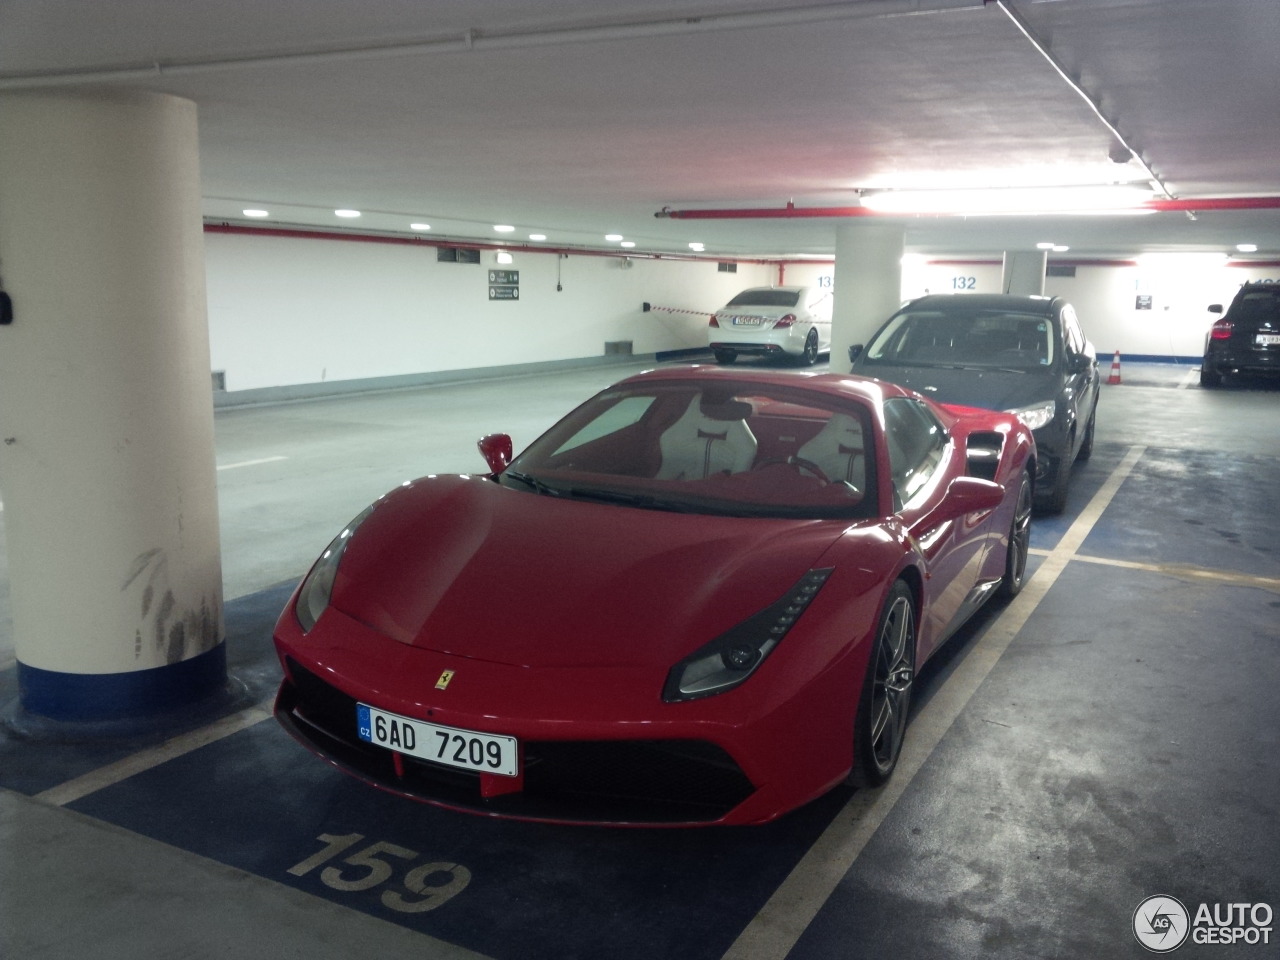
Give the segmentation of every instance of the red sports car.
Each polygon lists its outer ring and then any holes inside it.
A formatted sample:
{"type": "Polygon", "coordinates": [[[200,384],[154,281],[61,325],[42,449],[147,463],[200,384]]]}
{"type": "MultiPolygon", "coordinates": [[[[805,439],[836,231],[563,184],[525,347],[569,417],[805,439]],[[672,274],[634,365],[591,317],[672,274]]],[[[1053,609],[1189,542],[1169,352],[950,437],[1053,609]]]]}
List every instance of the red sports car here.
{"type": "Polygon", "coordinates": [[[645,372],[588,399],[513,460],[511,438],[497,434],[479,442],[490,471],[409,481],[365,509],[325,550],[280,616],[274,637],[285,672],[275,714],[294,737],[341,769],[391,792],[451,808],[531,820],[639,825],[753,824],[771,820],[846,781],[874,786],[888,779],[899,756],[915,671],[988,597],[1020,590],[1027,558],[1035,451],[1032,435],[1013,415],[940,405],[890,384],[848,376],[692,367],[645,372]]]}

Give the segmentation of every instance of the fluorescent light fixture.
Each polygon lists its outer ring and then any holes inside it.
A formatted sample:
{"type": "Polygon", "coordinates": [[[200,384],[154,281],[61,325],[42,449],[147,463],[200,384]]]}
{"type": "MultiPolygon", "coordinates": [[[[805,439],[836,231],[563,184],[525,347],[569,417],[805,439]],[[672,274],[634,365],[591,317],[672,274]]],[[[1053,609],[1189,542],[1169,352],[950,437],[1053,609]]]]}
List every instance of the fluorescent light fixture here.
{"type": "Polygon", "coordinates": [[[348,219],[358,218],[362,215],[360,211],[352,209],[338,209],[333,212],[338,217],[348,219]]]}
{"type": "Polygon", "coordinates": [[[1066,252],[1071,248],[1067,245],[1059,244],[1051,247],[1052,252],[1061,253],[1066,252]]]}
{"type": "Polygon", "coordinates": [[[1251,243],[1240,243],[1235,246],[1236,252],[1247,253],[1253,253],[1258,251],[1258,245],[1251,243]]]}
{"type": "Polygon", "coordinates": [[[415,231],[429,231],[431,228],[430,224],[418,222],[410,223],[410,228],[415,231]]]}
{"type": "Polygon", "coordinates": [[[954,190],[892,190],[864,193],[861,199],[862,206],[881,213],[979,215],[1064,213],[1069,214],[1128,212],[1147,212],[1141,205],[1154,197],[1149,188],[1124,185],[988,188],[954,190]]]}
{"type": "Polygon", "coordinates": [[[620,242],[620,246],[623,248],[634,248],[637,244],[633,241],[624,241],[626,240],[620,242]]]}
{"type": "Polygon", "coordinates": [[[701,242],[689,242],[688,247],[695,252],[705,252],[705,244],[701,242]]]}
{"type": "Polygon", "coordinates": [[[547,235],[539,233],[529,233],[529,239],[535,241],[543,241],[547,240],[547,235]]]}
{"type": "Polygon", "coordinates": [[[495,258],[497,263],[501,265],[508,265],[513,263],[513,258],[511,253],[506,251],[498,251],[495,258]]]}
{"type": "Polygon", "coordinates": [[[1053,250],[1055,246],[1055,242],[1049,241],[1047,242],[1038,242],[1036,245],[1037,249],[1042,250],[1053,250]]]}
{"type": "Polygon", "coordinates": [[[605,240],[609,242],[619,242],[623,240],[623,235],[617,234],[609,234],[605,236],[605,240]]]}
{"type": "Polygon", "coordinates": [[[245,209],[241,212],[244,216],[252,218],[264,218],[269,216],[269,211],[262,209],[245,209]]]}
{"type": "Polygon", "coordinates": [[[494,225],[494,231],[500,233],[510,233],[515,231],[515,227],[511,225],[494,225]]]}

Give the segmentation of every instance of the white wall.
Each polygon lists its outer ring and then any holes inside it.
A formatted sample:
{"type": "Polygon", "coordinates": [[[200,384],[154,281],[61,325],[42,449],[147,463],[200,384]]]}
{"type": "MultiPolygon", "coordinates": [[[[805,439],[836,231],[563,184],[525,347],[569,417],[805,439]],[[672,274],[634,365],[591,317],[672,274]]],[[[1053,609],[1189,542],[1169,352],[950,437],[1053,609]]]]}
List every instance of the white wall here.
{"type": "Polygon", "coordinates": [[[629,269],[617,258],[516,252],[512,265],[498,267],[491,251],[481,252],[481,265],[438,262],[435,247],[214,233],[205,236],[212,368],[224,371],[228,391],[602,356],[606,342],[630,340],[637,355],[706,346],[706,316],[700,313],[642,312],[642,303],[711,313],[743,287],[769,283],[777,274],[772,266],[741,264],[737,273],[720,273],[715,262],[632,259],[629,269]],[[488,270],[519,270],[519,301],[489,301],[488,270]]]}
{"type": "MultiPolygon", "coordinates": [[[[779,282],[778,265],[741,263],[736,273],[720,273],[715,262],[632,259],[629,269],[617,258],[516,252],[513,265],[498,267],[492,251],[481,252],[481,265],[438,263],[435,247],[213,233],[205,235],[212,367],[224,371],[229,391],[595,357],[604,354],[606,341],[631,341],[637,355],[704,347],[707,317],[742,288],[779,282]],[[488,300],[488,270],[518,269],[520,298],[514,302],[488,300]],[[687,312],[642,311],[643,302],[687,312]]],[[[1075,278],[1048,277],[1045,293],[1071,299],[1101,357],[1120,349],[1122,355],[1193,358],[1201,354],[1204,336],[1214,317],[1205,310],[1209,303],[1226,303],[1245,280],[1280,280],[1280,267],[1239,267],[1193,255],[1170,255],[1136,262],[1078,265],[1075,278]],[[1150,309],[1137,309],[1139,297],[1150,297],[1150,309]]],[[[903,298],[941,292],[1000,292],[1001,261],[907,257],[903,267],[903,298]]],[[[787,263],[781,273],[784,283],[832,284],[833,262],[787,263]]]]}

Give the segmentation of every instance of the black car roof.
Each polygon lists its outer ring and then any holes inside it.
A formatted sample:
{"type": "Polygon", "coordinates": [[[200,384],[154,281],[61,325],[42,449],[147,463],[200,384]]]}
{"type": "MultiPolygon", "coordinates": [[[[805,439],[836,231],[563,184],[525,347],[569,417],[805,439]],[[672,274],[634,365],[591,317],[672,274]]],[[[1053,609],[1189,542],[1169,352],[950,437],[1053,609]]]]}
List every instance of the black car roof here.
{"type": "Polygon", "coordinates": [[[1062,302],[1062,297],[1053,297],[1007,294],[963,294],[932,294],[917,298],[904,305],[902,309],[923,307],[944,309],[948,306],[966,310],[1013,310],[1049,314],[1055,313],[1062,302]]]}

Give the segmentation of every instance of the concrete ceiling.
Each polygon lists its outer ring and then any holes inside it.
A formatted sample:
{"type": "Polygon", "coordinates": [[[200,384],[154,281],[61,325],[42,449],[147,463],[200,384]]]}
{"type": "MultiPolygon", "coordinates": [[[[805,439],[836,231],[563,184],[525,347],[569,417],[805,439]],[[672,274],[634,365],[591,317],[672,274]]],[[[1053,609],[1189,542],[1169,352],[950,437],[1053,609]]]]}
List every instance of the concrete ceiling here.
{"type": "MultiPolygon", "coordinates": [[[[896,0],[815,3],[802,0],[274,0],[0,0],[0,90],[118,86],[170,92],[198,103],[206,217],[241,224],[246,206],[270,210],[270,225],[342,229],[335,207],[361,209],[360,229],[410,234],[410,221],[429,222],[432,236],[497,241],[492,224],[514,224],[513,244],[542,232],[548,246],[610,247],[603,235],[621,233],[641,252],[688,252],[688,241],[703,241],[708,257],[830,256],[838,218],[691,220],[654,217],[661,210],[855,206],[859,189],[1088,182],[1155,177],[1177,198],[1280,197],[1280,2],[1271,0],[896,0]],[[1104,118],[1149,167],[1108,159],[1118,141],[1104,118]],[[1101,117],[1023,33],[1019,21],[1097,106],[1101,117]]],[[[904,219],[908,249],[928,254],[987,255],[1048,240],[1071,246],[1070,257],[1125,256],[1148,250],[1232,251],[1237,242],[1257,243],[1259,258],[1280,259],[1280,208],[1114,217],[915,217],[904,219]]]]}

